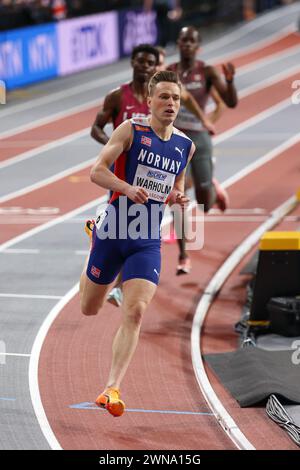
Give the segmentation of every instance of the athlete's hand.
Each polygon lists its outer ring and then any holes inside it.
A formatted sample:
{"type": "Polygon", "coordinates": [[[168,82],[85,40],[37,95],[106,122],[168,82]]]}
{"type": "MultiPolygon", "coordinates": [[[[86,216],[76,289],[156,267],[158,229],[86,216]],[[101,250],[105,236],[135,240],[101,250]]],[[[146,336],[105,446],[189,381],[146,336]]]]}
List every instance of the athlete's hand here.
{"type": "Polygon", "coordinates": [[[144,189],[138,186],[129,186],[129,187],[126,192],[126,196],[131,200],[136,203],[142,204],[148,201],[149,195],[149,193],[144,189]]]}
{"type": "Polygon", "coordinates": [[[204,121],[203,119],[203,124],[204,128],[208,131],[210,135],[215,135],[216,133],[216,129],[213,123],[207,118],[206,117],[204,121]]]}
{"type": "Polygon", "coordinates": [[[233,64],[231,63],[225,63],[227,64],[222,64],[222,68],[225,79],[228,82],[232,82],[235,74],[235,68],[233,64]]]}
{"type": "Polygon", "coordinates": [[[176,199],[176,203],[180,205],[183,208],[185,208],[188,204],[190,202],[190,198],[189,198],[183,193],[178,193],[176,199]]]}
{"type": "Polygon", "coordinates": [[[190,199],[183,193],[177,190],[172,190],[169,196],[168,201],[169,205],[178,204],[183,208],[190,202],[190,199]]]}

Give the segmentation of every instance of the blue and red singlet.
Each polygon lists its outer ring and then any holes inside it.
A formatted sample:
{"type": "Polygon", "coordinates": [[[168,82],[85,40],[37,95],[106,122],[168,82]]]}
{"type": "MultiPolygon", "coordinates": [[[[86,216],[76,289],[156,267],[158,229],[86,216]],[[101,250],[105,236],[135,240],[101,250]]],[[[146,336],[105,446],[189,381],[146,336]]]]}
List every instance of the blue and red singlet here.
{"type": "Polygon", "coordinates": [[[192,141],[185,134],[175,128],[169,140],[162,140],[153,130],[149,124],[148,118],[130,119],[133,129],[133,139],[131,147],[128,151],[122,153],[115,162],[115,175],[119,178],[134,186],[140,186],[149,192],[149,200],[144,204],[137,204],[118,192],[113,193],[105,212],[97,222],[93,234],[93,247],[91,251],[87,272],[88,277],[94,282],[101,284],[108,284],[113,281],[122,268],[122,282],[136,278],[149,280],[157,285],[159,278],[161,264],[160,247],[160,227],[166,202],[173,188],[176,177],[185,169],[191,149],[192,141]]]}

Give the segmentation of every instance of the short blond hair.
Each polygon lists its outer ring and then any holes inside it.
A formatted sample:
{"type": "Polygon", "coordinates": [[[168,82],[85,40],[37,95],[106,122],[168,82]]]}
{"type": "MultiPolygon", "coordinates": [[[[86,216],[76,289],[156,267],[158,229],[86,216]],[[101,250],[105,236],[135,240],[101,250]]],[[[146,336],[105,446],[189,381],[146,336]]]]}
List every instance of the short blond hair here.
{"type": "Polygon", "coordinates": [[[162,71],[156,72],[151,78],[148,85],[148,92],[149,96],[153,96],[154,90],[157,84],[161,82],[168,82],[177,84],[181,91],[181,83],[180,81],[177,73],[173,71],[168,70],[164,70],[162,71]]]}

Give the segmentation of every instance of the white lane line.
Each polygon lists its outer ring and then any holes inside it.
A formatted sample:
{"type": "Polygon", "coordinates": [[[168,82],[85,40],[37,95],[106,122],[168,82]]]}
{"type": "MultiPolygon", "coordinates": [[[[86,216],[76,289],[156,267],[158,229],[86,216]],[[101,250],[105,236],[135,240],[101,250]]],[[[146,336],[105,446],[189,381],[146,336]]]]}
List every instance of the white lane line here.
{"type": "MultiPolygon", "coordinates": [[[[250,73],[259,69],[259,68],[263,68],[275,63],[276,62],[280,62],[285,59],[289,58],[300,53],[300,37],[299,39],[299,44],[295,46],[289,47],[289,48],[266,57],[258,60],[249,64],[246,64],[240,67],[238,67],[236,72],[238,76],[250,73]]],[[[282,63],[281,66],[282,68],[282,63]]]]}
{"type": "MultiPolygon", "coordinates": [[[[91,129],[92,128],[88,127],[70,134],[61,138],[55,140],[39,146],[35,148],[22,153],[20,153],[13,157],[9,157],[1,162],[0,163],[0,170],[14,164],[19,163],[30,158],[47,151],[52,150],[60,146],[64,145],[88,135],[91,129]]],[[[1,140],[0,142],[0,150],[1,148],[1,140]]]]}
{"type": "Polygon", "coordinates": [[[43,231],[51,228],[58,224],[62,223],[73,217],[78,215],[79,213],[87,211],[96,206],[103,204],[107,201],[107,196],[105,195],[87,203],[71,211],[41,225],[33,228],[5,242],[0,245],[0,252],[3,252],[12,246],[23,241],[28,238],[37,234],[43,231]]]}
{"type": "Polygon", "coordinates": [[[280,102],[275,105],[270,107],[258,114],[252,117],[228,130],[224,132],[218,136],[214,137],[213,142],[214,144],[218,144],[223,141],[228,139],[247,129],[252,126],[256,125],[262,121],[283,110],[288,107],[294,105],[291,103],[291,99],[290,97],[280,102]]]}
{"type": "Polygon", "coordinates": [[[296,24],[292,23],[287,26],[278,32],[274,33],[266,38],[259,40],[252,44],[248,46],[244,46],[235,50],[234,52],[229,54],[227,53],[223,54],[212,59],[207,61],[211,64],[216,64],[222,62],[233,61],[247,54],[255,52],[259,49],[266,47],[283,38],[288,35],[297,31],[296,24]]]}
{"type": "Polygon", "coordinates": [[[20,298],[27,299],[54,300],[58,300],[62,298],[62,296],[52,295],[29,294],[24,294],[8,293],[0,293],[0,297],[3,298],[20,298]]]}
{"type": "Polygon", "coordinates": [[[191,352],[193,367],[199,387],[210,408],[213,412],[217,421],[229,437],[239,449],[248,450],[255,450],[255,448],[242,432],[222,404],[211,385],[206,372],[201,353],[202,344],[201,337],[201,332],[203,323],[215,296],[234,269],[248,252],[256,245],[263,234],[274,227],[281,219],[297,205],[297,201],[295,195],[273,211],[269,219],[261,225],[242,242],[227,259],[215,274],[209,283],[196,309],[193,321],[191,333],[191,352]]]}
{"type": "Polygon", "coordinates": [[[230,223],[243,222],[247,223],[254,222],[260,222],[268,217],[267,213],[266,215],[256,216],[225,216],[227,215],[222,216],[222,215],[218,216],[214,215],[215,216],[209,216],[205,218],[205,223],[218,223],[220,222],[225,223],[223,222],[230,223]]]}
{"type": "Polygon", "coordinates": [[[299,73],[300,69],[299,64],[296,65],[278,73],[278,74],[273,75],[270,77],[261,81],[256,84],[251,85],[239,91],[239,98],[243,98],[255,92],[270,86],[277,84],[277,83],[287,79],[292,76],[299,73]]]}
{"type": "MultiPolygon", "coordinates": [[[[114,82],[114,78],[117,74],[118,82],[130,78],[130,71],[123,72],[114,72],[103,78],[90,81],[81,85],[77,85],[66,90],[55,92],[43,97],[24,103],[18,105],[14,105],[4,110],[1,110],[1,116],[3,117],[31,109],[81,93],[85,91],[94,89],[114,82]]],[[[205,52],[209,53],[214,51],[219,47],[232,43],[236,43],[237,40],[245,36],[250,32],[254,31],[259,28],[278,19],[288,15],[294,11],[300,11],[295,5],[285,7],[285,11],[269,13],[260,18],[256,19],[250,23],[242,26],[239,29],[224,35],[222,37],[211,42],[205,46],[205,52]]],[[[255,41],[247,48],[237,49],[237,53],[249,50],[263,47],[263,45],[275,40],[288,33],[294,30],[292,25],[288,25],[280,31],[273,34],[265,39],[255,41]]],[[[177,54],[173,54],[168,61],[173,61],[177,58],[177,54]]],[[[226,56],[224,55],[219,58],[223,60],[226,56]]],[[[233,50],[232,55],[236,53],[233,50]]]]}
{"type": "Polygon", "coordinates": [[[0,197],[0,204],[7,201],[24,195],[41,188],[45,186],[58,181],[74,173],[78,172],[87,168],[93,164],[96,160],[97,156],[96,156],[86,161],[62,171],[54,175],[44,179],[25,187],[7,194],[4,196],[0,197]]]}
{"type": "Polygon", "coordinates": [[[53,308],[47,316],[42,324],[34,341],[29,364],[29,386],[32,404],[41,429],[48,443],[53,450],[62,450],[62,449],[48,421],[42,402],[40,394],[38,376],[38,367],[41,350],[45,339],[52,324],[59,313],[75,295],[78,292],[79,284],[77,283],[53,308]]]}
{"type": "Polygon", "coordinates": [[[0,352],[0,356],[8,356],[23,357],[28,357],[32,356],[30,354],[14,353],[8,353],[0,352]]]}
{"type": "MultiPolygon", "coordinates": [[[[266,209],[262,208],[229,208],[227,209],[226,210],[226,214],[233,214],[237,215],[250,214],[266,214],[266,209]]],[[[216,208],[212,208],[209,212],[209,215],[218,214],[220,214],[220,210],[216,208]]]]}
{"type": "Polygon", "coordinates": [[[226,188],[232,185],[263,165],[276,157],[288,149],[292,147],[300,142],[300,133],[293,136],[285,142],[270,151],[259,159],[252,163],[247,166],[226,180],[222,185],[226,188]]]}

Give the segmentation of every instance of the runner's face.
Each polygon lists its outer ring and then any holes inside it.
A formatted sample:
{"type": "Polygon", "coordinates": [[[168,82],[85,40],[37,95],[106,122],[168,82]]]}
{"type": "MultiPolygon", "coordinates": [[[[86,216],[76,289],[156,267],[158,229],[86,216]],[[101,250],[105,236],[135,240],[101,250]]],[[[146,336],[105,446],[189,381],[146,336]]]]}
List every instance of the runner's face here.
{"type": "Polygon", "coordinates": [[[179,86],[175,83],[167,82],[159,82],[156,86],[153,91],[153,95],[148,98],[148,102],[152,115],[159,121],[165,125],[168,125],[175,121],[179,110],[180,104],[180,90],[179,86]]]}
{"type": "Polygon", "coordinates": [[[151,76],[155,73],[156,69],[156,57],[152,53],[139,52],[135,56],[131,63],[133,68],[133,74],[134,80],[141,82],[148,82],[151,76]]]}
{"type": "Polygon", "coordinates": [[[197,31],[192,29],[184,28],[181,32],[178,39],[177,43],[180,51],[181,56],[184,58],[193,58],[199,50],[199,46],[200,46],[198,33],[197,31]]]}

